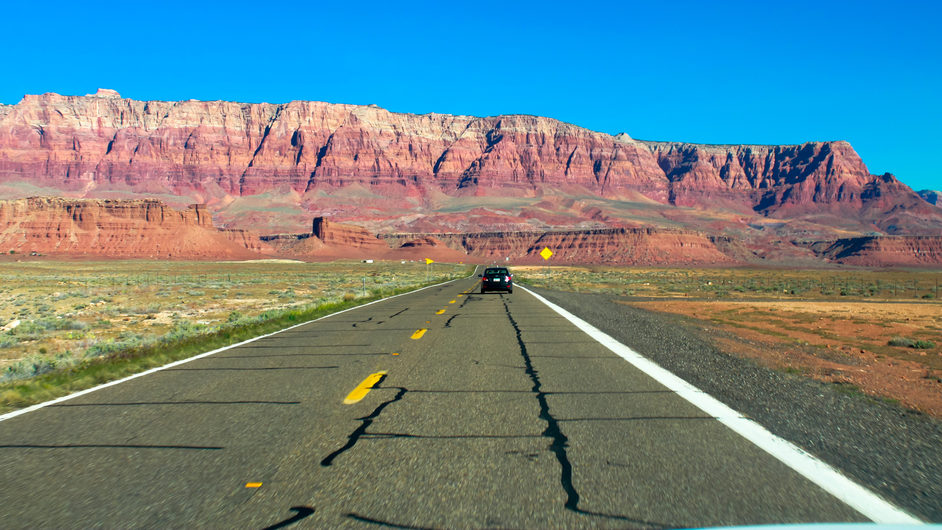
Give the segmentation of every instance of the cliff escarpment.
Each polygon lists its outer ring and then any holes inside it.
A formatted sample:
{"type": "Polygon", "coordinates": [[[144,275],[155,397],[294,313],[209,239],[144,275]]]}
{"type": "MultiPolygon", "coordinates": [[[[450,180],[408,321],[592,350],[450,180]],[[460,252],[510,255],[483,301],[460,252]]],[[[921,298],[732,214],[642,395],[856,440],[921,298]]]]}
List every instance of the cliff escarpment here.
{"type": "Polygon", "coordinates": [[[816,251],[826,260],[844,264],[867,267],[890,267],[899,266],[903,267],[936,266],[942,265],[942,236],[898,236],[894,237],[865,237],[840,239],[828,245],[822,243],[817,245],[816,251]]]}
{"type": "MultiPolygon", "coordinates": [[[[711,239],[703,234],[679,230],[616,228],[612,229],[578,230],[539,232],[500,232],[423,234],[424,239],[432,239],[480,260],[519,263],[544,263],[540,253],[545,247],[552,250],[552,263],[612,264],[627,265],[708,265],[733,264],[739,261],[723,253],[711,239]]],[[[416,237],[416,234],[386,234],[381,236],[392,246],[398,246],[416,237]]]]}
{"type": "MultiPolygon", "coordinates": [[[[932,206],[891,175],[871,176],[862,160],[847,142],[812,142],[791,146],[710,145],[638,141],[625,134],[611,136],[545,117],[516,115],[486,117],[393,113],[378,107],[299,101],[280,104],[209,101],[140,101],[123,98],[115,91],[103,90],[86,96],[30,95],[0,112],[0,194],[15,195],[20,187],[52,189],[70,197],[159,196],[181,203],[202,202],[229,226],[246,228],[279,221],[273,211],[291,210],[291,227],[315,215],[346,215],[349,219],[402,226],[396,219],[423,214],[429,227],[447,227],[450,214],[475,208],[474,197],[531,198],[531,206],[546,197],[601,198],[618,207],[624,201],[710,212],[788,219],[802,217],[824,225],[839,224],[843,230],[900,234],[933,234],[942,228],[942,209],[932,206]]],[[[511,224],[525,214],[538,215],[547,227],[572,228],[634,219],[638,212],[614,212],[605,222],[597,215],[556,216],[521,211],[519,204],[496,215],[511,224]]]]}
{"type": "Polygon", "coordinates": [[[193,205],[183,211],[175,210],[155,199],[133,200],[94,200],[35,197],[0,202],[0,251],[11,254],[53,254],[73,257],[191,259],[236,259],[255,258],[270,250],[254,233],[239,230],[221,230],[214,228],[210,213],[201,205],[193,205]]]}
{"type": "Polygon", "coordinates": [[[420,194],[430,187],[452,191],[481,187],[530,187],[547,182],[576,185],[602,194],[626,187],[643,189],[655,197],[667,198],[666,182],[646,147],[547,118],[531,116],[501,116],[485,118],[439,114],[418,115],[393,113],[377,107],[298,101],[278,105],[195,101],[167,102],[126,100],[113,91],[102,90],[89,96],[29,95],[0,118],[0,178],[26,177],[44,185],[74,190],[89,186],[171,190],[175,193],[254,195],[279,187],[302,193],[318,187],[357,183],[399,194],[420,194]]]}

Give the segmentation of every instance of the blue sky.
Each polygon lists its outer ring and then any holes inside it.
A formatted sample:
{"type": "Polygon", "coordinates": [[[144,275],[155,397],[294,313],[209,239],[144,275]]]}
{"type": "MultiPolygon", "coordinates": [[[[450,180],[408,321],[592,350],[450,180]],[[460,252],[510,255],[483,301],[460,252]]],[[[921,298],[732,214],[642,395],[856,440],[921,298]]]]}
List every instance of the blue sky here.
{"type": "Polygon", "coordinates": [[[137,100],[203,99],[279,103],[297,99],[377,105],[398,112],[486,115],[518,113],[548,116],[606,133],[626,132],[634,138],[709,143],[793,144],[813,140],[850,140],[873,173],[892,172],[915,189],[942,189],[942,173],[938,166],[942,134],[942,43],[938,29],[942,2],[630,2],[423,2],[398,5],[394,2],[277,3],[241,2],[84,3],[52,1],[37,9],[27,2],[7,3],[0,11],[0,34],[4,76],[0,86],[0,103],[15,104],[26,93],[86,94],[105,86],[137,100]]]}

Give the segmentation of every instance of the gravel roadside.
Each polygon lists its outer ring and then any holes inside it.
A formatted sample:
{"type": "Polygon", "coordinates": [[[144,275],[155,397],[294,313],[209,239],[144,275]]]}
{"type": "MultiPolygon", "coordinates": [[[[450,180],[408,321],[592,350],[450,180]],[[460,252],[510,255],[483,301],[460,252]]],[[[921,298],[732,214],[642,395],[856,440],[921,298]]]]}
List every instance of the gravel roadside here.
{"type": "Polygon", "coordinates": [[[781,437],[797,445],[916,516],[932,522],[942,522],[942,423],[926,415],[859,395],[843,392],[831,385],[765,368],[753,361],[726,354],[712,345],[710,338],[712,331],[685,317],[656,313],[616,303],[625,298],[612,295],[560,292],[527,286],[542,296],[566,309],[781,437]]]}

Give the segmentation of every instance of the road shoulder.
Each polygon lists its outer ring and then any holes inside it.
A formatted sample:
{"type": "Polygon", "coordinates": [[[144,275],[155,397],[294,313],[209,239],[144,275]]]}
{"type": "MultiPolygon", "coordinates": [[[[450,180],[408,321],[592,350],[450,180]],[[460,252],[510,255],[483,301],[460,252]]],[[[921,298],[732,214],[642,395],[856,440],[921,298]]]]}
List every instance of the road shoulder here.
{"type": "Polygon", "coordinates": [[[917,516],[935,522],[942,521],[942,485],[936,479],[942,475],[942,458],[938,449],[942,434],[942,422],[892,405],[841,392],[829,385],[762,367],[751,360],[730,355],[716,348],[705,333],[688,319],[651,312],[617,303],[618,297],[609,295],[569,293],[539,289],[532,290],[566,309],[734,409],[753,419],[777,435],[793,443],[917,516]]]}

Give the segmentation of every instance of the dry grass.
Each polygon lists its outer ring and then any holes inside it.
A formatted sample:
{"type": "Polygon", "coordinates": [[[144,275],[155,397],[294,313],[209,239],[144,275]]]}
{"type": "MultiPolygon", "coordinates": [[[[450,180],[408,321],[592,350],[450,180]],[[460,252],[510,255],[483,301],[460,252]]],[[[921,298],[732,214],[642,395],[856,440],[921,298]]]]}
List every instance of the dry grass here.
{"type": "Polygon", "coordinates": [[[601,266],[585,267],[530,267],[514,267],[515,271],[535,285],[551,286],[579,292],[607,292],[631,296],[665,298],[748,299],[781,299],[804,300],[837,299],[900,300],[938,300],[942,290],[942,271],[912,271],[898,270],[878,271],[856,270],[748,269],[744,268],[720,269],[621,268],[601,266]]]}
{"type": "MultiPolygon", "coordinates": [[[[136,349],[163,338],[179,339],[207,333],[223,326],[241,326],[256,323],[283,313],[356,299],[420,284],[426,281],[425,263],[382,262],[371,264],[356,262],[312,263],[277,261],[251,262],[172,262],[140,261],[89,262],[38,261],[27,263],[5,263],[0,273],[0,327],[7,328],[0,332],[0,373],[3,381],[23,379],[129,349],[136,349]]],[[[434,269],[437,278],[463,273],[466,267],[441,264],[434,269]]]]}

